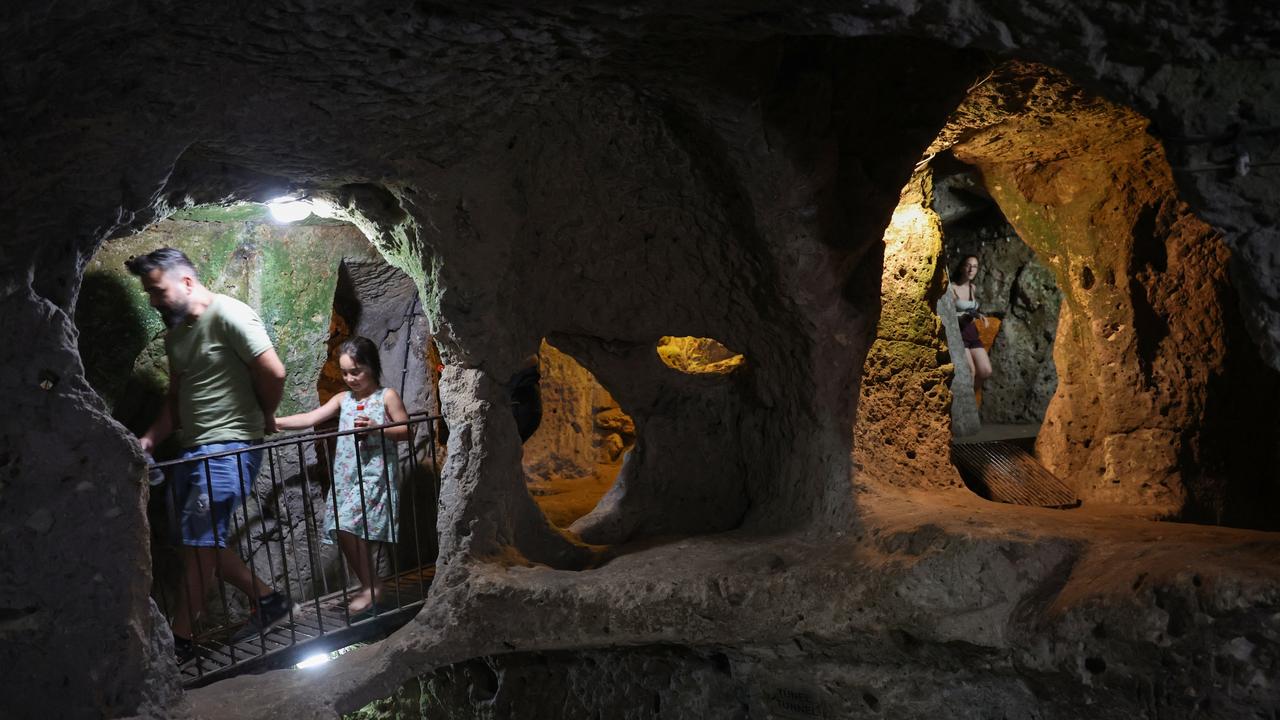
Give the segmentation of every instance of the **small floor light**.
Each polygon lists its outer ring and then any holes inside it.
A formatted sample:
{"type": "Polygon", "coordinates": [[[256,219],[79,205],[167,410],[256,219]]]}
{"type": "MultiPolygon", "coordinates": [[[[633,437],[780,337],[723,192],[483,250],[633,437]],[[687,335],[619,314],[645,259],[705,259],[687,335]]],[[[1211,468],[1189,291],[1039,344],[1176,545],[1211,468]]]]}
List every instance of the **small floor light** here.
{"type": "Polygon", "coordinates": [[[363,643],[355,643],[330,652],[323,652],[314,654],[307,657],[294,666],[299,669],[311,668],[319,666],[329,662],[334,659],[363,645],[363,643]]]}
{"type": "Polygon", "coordinates": [[[315,667],[330,662],[331,658],[329,653],[317,653],[306,658],[296,665],[296,669],[301,669],[315,667]]]}

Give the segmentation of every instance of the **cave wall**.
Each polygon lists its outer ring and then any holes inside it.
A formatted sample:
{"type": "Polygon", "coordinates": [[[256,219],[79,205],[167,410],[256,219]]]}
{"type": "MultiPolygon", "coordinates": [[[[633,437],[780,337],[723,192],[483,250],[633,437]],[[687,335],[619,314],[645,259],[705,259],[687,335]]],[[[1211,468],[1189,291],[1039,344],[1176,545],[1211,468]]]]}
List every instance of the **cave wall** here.
{"type": "MultiPolygon", "coordinates": [[[[457,720],[536,717],[569,720],[622,717],[638,720],[678,719],[825,718],[1032,717],[1047,720],[1076,720],[1085,706],[1089,719],[1124,720],[1143,716],[1126,695],[1143,693],[1145,704],[1171,717],[1229,717],[1223,691],[1178,696],[1189,679],[1175,671],[1158,686],[1146,686],[1132,678],[1116,679],[1126,672],[1126,657],[1081,656],[1078,672],[1092,681],[1084,689],[1046,677],[1028,681],[996,653],[972,647],[968,655],[948,663],[930,655],[909,632],[879,636],[862,648],[814,642],[804,646],[758,648],[748,652],[723,647],[687,648],[656,646],[575,652],[519,653],[487,657],[443,668],[430,675],[409,681],[391,696],[345,716],[349,720],[457,720]]],[[[1254,690],[1255,709],[1268,706],[1258,669],[1248,658],[1251,643],[1241,635],[1226,641],[1230,649],[1214,657],[1221,678],[1254,690]]]]}
{"type": "Polygon", "coordinates": [[[1276,91],[1280,76],[1280,63],[1268,52],[1251,52],[1244,56],[1220,55],[1198,70],[1173,64],[1156,68],[1149,78],[1132,84],[1139,107],[1155,107],[1165,98],[1182,98],[1177,116],[1155,115],[1156,132],[1169,156],[1180,196],[1193,206],[1198,217],[1223,233],[1222,241],[1230,250],[1229,273],[1245,328],[1267,366],[1280,371],[1280,250],[1280,231],[1272,210],[1278,201],[1275,171],[1264,166],[1241,175],[1236,168],[1242,154],[1253,164],[1276,163],[1275,129],[1280,111],[1280,96],[1276,91]]]}
{"type": "MultiPolygon", "coordinates": [[[[449,330],[463,366],[475,363],[494,380],[509,377],[519,350],[533,350],[541,334],[572,355],[601,380],[637,424],[637,446],[619,473],[619,502],[603,508],[572,528],[590,542],[617,542],[642,535],[722,531],[736,526],[783,527],[803,517],[845,523],[849,507],[847,471],[853,374],[861,354],[856,326],[873,320],[880,293],[848,279],[882,231],[870,217],[888,217],[898,196],[867,185],[873,173],[909,172],[915,153],[907,150],[864,168],[857,164],[803,169],[823,174],[815,186],[842,197],[839,211],[795,225],[790,211],[770,205],[808,201],[788,194],[737,195],[749,189],[710,183],[749,159],[732,152],[700,163],[689,153],[710,129],[686,125],[681,116],[657,115],[630,92],[594,87],[592,103],[567,109],[554,102],[538,115],[539,128],[563,112],[573,117],[575,135],[521,144],[504,149],[501,169],[459,166],[431,184],[440,188],[475,187],[465,202],[444,193],[420,211],[446,232],[430,240],[440,272],[442,326],[449,330]],[[671,334],[712,337],[744,355],[750,372],[709,379],[688,377],[660,364],[652,349],[657,338],[671,334]],[[842,345],[804,340],[799,316],[814,312],[842,345]],[[600,286],[609,288],[615,299],[606,312],[577,300],[600,286]],[[807,293],[780,305],[772,293],[797,282],[807,293]],[[653,202],[627,210],[614,204],[641,191],[653,202]],[[600,229],[588,245],[573,240],[578,223],[600,229]],[[620,124],[629,125],[636,137],[624,145],[611,140],[620,124]],[[491,315],[465,312],[459,301],[495,308],[491,315]],[[853,296],[844,310],[828,305],[848,288],[853,296]],[[491,350],[473,358],[465,342],[479,342],[491,350]],[[545,176],[526,179],[527,168],[548,164],[545,176]],[[475,237],[492,238],[485,253],[475,252],[475,237]],[[464,297],[452,293],[455,287],[475,288],[464,297]],[[674,236],[704,238],[677,245],[674,236]],[[663,246],[679,247],[674,255],[656,252],[663,246]],[[829,256],[836,268],[810,259],[829,256]],[[771,448],[788,447],[784,458],[771,448]],[[625,213],[626,227],[613,225],[625,213]]],[[[947,101],[907,80],[925,71],[940,50],[923,46],[893,48],[870,45],[797,51],[782,67],[835,93],[833,101],[852,119],[840,128],[817,127],[823,142],[853,149],[852,138],[891,122],[902,123],[922,143],[937,131],[947,101]],[[832,54],[854,61],[884,51],[900,59],[900,73],[874,77],[838,74],[834,79],[819,64],[832,54]],[[895,118],[856,113],[859,94],[886,90],[893,83],[913,88],[895,118]]],[[[787,85],[778,87],[773,143],[811,148],[810,108],[787,85]]],[[[508,470],[454,467],[460,474],[507,475],[508,470]]],[[[792,167],[757,174],[787,183],[792,167]]],[[[451,429],[471,421],[455,416],[451,429]]]]}
{"type": "MultiPolygon", "coordinates": [[[[1221,135],[1235,123],[1277,125],[1271,38],[1280,23],[1269,6],[1089,3],[981,8],[943,0],[850,7],[714,4],[696,8],[415,5],[211,8],[102,2],[7,7],[3,18],[4,136],[16,138],[0,167],[5,231],[0,263],[0,386],[11,405],[0,451],[0,541],[14,550],[0,560],[4,691],[24,711],[85,718],[159,709],[173,691],[149,606],[142,456],[87,383],[72,322],[85,268],[104,241],[137,231],[176,207],[228,199],[263,200],[300,185],[329,193],[418,285],[451,364],[441,384],[452,433],[441,501],[441,566],[428,610],[396,640],[344,662],[325,679],[252,677],[187,695],[187,714],[235,718],[249,702],[265,714],[323,717],[387,693],[408,676],[514,645],[528,649],[720,639],[745,645],[775,631],[781,605],[808,610],[830,632],[863,633],[856,603],[841,617],[823,614],[802,595],[776,594],[742,610],[732,580],[776,573],[779,588],[803,582],[823,589],[882,569],[861,563],[810,571],[838,536],[853,544],[859,524],[884,523],[852,493],[850,451],[860,369],[879,317],[882,236],[915,163],[970,86],[982,86],[991,54],[1031,56],[1071,72],[1081,83],[1154,119],[1162,137],[1221,135]],[[594,554],[549,530],[519,481],[520,454],[500,385],[541,337],[557,334],[636,419],[645,456],[620,486],[609,539],[733,530],[732,539],[793,530],[826,540],[788,558],[734,554],[726,538],[628,567],[629,575],[559,572],[594,554]],[[658,336],[713,336],[748,357],[747,373],[701,385],[647,364],[658,336]],[[600,309],[580,300],[605,295],[617,300],[600,309]],[[67,577],[87,579],[69,595],[67,577]]],[[[1210,173],[1172,176],[1197,212],[1228,234],[1246,329],[1271,367],[1280,367],[1274,255],[1278,185],[1262,171],[1241,179],[1210,173]]],[[[999,543],[977,547],[968,529],[919,533],[924,514],[898,545],[869,552],[905,567],[926,565],[885,608],[942,583],[957,586],[1006,553],[999,543]],[[919,559],[931,537],[974,560],[950,574],[919,559]]],[[[1003,628],[1026,600],[1020,632],[1033,633],[1046,597],[1085,604],[1054,559],[1023,549],[1032,573],[983,606],[1003,628]]],[[[984,636],[914,606],[891,625],[922,627],[924,653],[946,653],[984,636]]],[[[1268,582],[1266,539],[1225,533],[1204,542],[1253,544],[1223,582],[1268,582]]],[[[1000,169],[1039,188],[1053,187],[1052,158],[1032,157],[1000,169]]],[[[1242,627],[1275,613],[1263,587],[1246,613],[1242,627]]],[[[1186,142],[1173,150],[1177,167],[1216,149],[1186,142]]],[[[1163,507],[1179,493],[1158,483],[1136,494],[1163,507]]],[[[1066,654],[1043,670],[1071,678],[1076,658],[1066,654]]],[[[1219,416],[1186,414],[1187,427],[1211,427],[1219,416]]],[[[1161,670],[1136,663],[1135,684],[1161,670]]],[[[1254,634],[1264,655],[1276,642],[1254,634]]],[[[1062,323],[1079,315],[1069,299],[1062,323]]]]}
{"type": "Polygon", "coordinates": [[[863,366],[859,388],[859,412],[854,428],[854,456],[859,483],[866,487],[882,483],[894,486],[937,487],[958,486],[960,479],[948,456],[952,433],[950,409],[953,399],[949,384],[953,370],[942,360],[945,350],[940,323],[932,305],[944,292],[942,265],[942,227],[933,205],[932,172],[926,171],[916,173],[902,190],[900,201],[884,234],[883,269],[880,280],[881,310],[875,337],[863,366]]]}

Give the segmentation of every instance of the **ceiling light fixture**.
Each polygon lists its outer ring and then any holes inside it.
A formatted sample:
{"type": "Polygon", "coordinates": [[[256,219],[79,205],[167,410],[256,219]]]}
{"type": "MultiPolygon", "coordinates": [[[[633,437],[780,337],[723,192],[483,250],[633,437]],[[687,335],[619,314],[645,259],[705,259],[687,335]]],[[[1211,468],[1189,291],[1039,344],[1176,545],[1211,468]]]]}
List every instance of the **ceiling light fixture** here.
{"type": "Polygon", "coordinates": [[[296,200],[292,198],[284,197],[266,203],[273,219],[281,223],[289,223],[306,219],[312,212],[312,206],[310,202],[305,200],[296,200]]]}

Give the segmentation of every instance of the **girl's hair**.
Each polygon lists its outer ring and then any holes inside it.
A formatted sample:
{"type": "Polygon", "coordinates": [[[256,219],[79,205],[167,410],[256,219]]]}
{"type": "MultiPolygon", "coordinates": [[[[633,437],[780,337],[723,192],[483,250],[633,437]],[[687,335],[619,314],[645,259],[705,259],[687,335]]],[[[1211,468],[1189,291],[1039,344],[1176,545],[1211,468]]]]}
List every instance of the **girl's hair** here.
{"type": "Polygon", "coordinates": [[[965,266],[968,259],[972,258],[976,260],[980,260],[977,255],[971,253],[961,255],[951,275],[951,282],[955,282],[960,279],[965,277],[965,266]]]}
{"type": "Polygon", "coordinates": [[[343,343],[339,349],[339,356],[349,356],[357,365],[365,365],[369,367],[376,382],[381,385],[381,369],[379,352],[376,345],[368,338],[361,336],[355,336],[343,343]]]}

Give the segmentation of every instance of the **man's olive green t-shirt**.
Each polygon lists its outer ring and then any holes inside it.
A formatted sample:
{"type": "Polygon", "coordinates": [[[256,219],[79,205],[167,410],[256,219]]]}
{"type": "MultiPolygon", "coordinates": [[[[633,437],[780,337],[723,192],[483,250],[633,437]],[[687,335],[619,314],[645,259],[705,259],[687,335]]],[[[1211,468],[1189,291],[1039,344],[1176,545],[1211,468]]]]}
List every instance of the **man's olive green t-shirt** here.
{"type": "Polygon", "coordinates": [[[253,309],[233,298],[216,293],[212,302],[191,327],[183,324],[169,330],[165,342],[170,368],[170,383],[177,383],[178,415],[180,439],[183,448],[217,442],[256,440],[264,436],[264,417],[254,389],[249,362],[273,346],[261,319],[253,309]]]}

